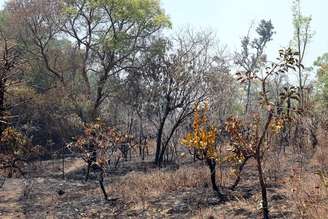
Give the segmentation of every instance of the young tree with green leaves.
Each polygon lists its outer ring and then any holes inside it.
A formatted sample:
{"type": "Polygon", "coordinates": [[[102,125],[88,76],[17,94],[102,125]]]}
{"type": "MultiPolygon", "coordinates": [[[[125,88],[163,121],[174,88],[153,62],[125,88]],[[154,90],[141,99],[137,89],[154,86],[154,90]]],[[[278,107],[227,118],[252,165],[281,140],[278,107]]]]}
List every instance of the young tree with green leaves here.
{"type": "Polygon", "coordinates": [[[92,101],[91,118],[95,118],[99,112],[101,104],[110,96],[110,86],[109,82],[111,77],[123,74],[128,70],[135,67],[135,59],[143,52],[147,50],[147,43],[153,34],[166,27],[170,27],[170,23],[169,19],[161,8],[159,0],[75,0],[71,1],[65,0],[63,3],[63,15],[66,21],[61,29],[68,36],[72,38],[75,44],[82,51],[82,65],[80,71],[86,85],[86,94],[92,101]]]}
{"type": "Polygon", "coordinates": [[[328,106],[328,53],[326,53],[319,57],[318,57],[314,64],[318,69],[317,70],[317,80],[318,90],[317,90],[319,97],[319,101],[323,108],[322,110],[325,110],[328,106]]]}
{"type": "Polygon", "coordinates": [[[292,47],[299,53],[298,68],[297,66],[298,75],[298,79],[301,99],[300,100],[300,105],[303,110],[304,107],[304,89],[306,81],[305,82],[304,71],[304,66],[302,66],[308,45],[313,37],[314,33],[311,29],[311,25],[312,17],[303,15],[301,5],[301,0],[294,0],[292,6],[293,20],[294,32],[294,36],[292,42],[292,47]]]}
{"type": "Polygon", "coordinates": [[[162,29],[170,26],[170,21],[160,6],[160,1],[156,0],[65,0],[46,1],[36,0],[30,1],[22,0],[8,2],[6,9],[12,15],[13,19],[18,25],[22,43],[29,53],[30,57],[43,62],[48,74],[60,83],[67,89],[74,87],[73,79],[82,87],[81,94],[68,95],[76,104],[82,99],[77,96],[85,96],[86,112],[82,121],[94,120],[101,111],[101,106],[111,93],[110,79],[116,76],[124,75],[127,70],[135,67],[135,59],[142,53],[147,50],[148,41],[154,34],[162,29]],[[71,52],[71,58],[77,59],[64,65],[62,64],[69,59],[65,56],[65,49],[61,46],[66,41],[71,52]]]}
{"type": "Polygon", "coordinates": [[[270,20],[266,21],[267,20],[261,20],[256,30],[258,37],[253,39],[250,38],[249,34],[242,39],[241,44],[242,49],[241,52],[235,54],[235,62],[241,69],[240,73],[245,76],[247,81],[246,86],[246,95],[245,114],[247,114],[250,110],[252,102],[251,98],[252,94],[252,74],[256,73],[260,68],[266,60],[266,57],[264,53],[264,50],[268,42],[270,42],[274,33],[274,28],[270,20]]]}

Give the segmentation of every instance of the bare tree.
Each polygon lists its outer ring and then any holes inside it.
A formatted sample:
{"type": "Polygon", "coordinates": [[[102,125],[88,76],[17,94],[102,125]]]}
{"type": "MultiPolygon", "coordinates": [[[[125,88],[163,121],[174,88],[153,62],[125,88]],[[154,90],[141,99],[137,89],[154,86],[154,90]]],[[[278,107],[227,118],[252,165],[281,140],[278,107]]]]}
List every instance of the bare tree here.
{"type": "Polygon", "coordinates": [[[183,32],[174,39],[172,43],[164,39],[158,39],[153,45],[153,50],[144,58],[145,66],[144,70],[145,74],[144,79],[146,82],[145,86],[147,101],[148,104],[145,107],[147,116],[155,126],[157,130],[156,145],[155,163],[160,166],[163,160],[163,157],[171,139],[175,132],[187,117],[193,113],[193,104],[200,101],[205,97],[204,83],[202,83],[202,79],[209,68],[209,64],[211,61],[209,57],[209,47],[211,43],[211,34],[207,33],[195,33],[188,30],[183,32]]]}

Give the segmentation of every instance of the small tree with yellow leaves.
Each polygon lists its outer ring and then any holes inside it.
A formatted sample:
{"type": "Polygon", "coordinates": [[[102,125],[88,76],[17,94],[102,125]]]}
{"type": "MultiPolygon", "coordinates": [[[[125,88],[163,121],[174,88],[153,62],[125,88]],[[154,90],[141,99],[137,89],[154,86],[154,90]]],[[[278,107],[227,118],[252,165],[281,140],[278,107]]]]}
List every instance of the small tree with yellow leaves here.
{"type": "Polygon", "coordinates": [[[217,149],[217,129],[208,125],[206,115],[208,108],[207,103],[205,103],[205,107],[201,110],[200,107],[197,103],[195,106],[194,114],[193,131],[189,133],[182,139],[181,143],[194,151],[196,157],[200,160],[205,160],[210,170],[211,181],[213,190],[219,195],[219,197],[223,198],[223,194],[221,193],[219,188],[216,182],[216,166],[219,156],[217,149]],[[203,111],[201,116],[199,111],[203,111]],[[200,115],[202,120],[200,122],[200,115]]]}

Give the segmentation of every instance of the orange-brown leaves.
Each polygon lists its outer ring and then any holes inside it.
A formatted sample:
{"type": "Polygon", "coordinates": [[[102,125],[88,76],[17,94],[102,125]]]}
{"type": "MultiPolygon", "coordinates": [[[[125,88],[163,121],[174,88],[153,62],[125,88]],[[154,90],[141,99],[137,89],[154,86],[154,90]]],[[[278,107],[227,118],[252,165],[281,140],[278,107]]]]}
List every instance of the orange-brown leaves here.
{"type": "Polygon", "coordinates": [[[77,138],[76,142],[70,144],[69,147],[74,151],[80,154],[81,157],[87,162],[96,162],[99,166],[104,167],[112,154],[118,150],[118,145],[127,141],[130,139],[130,136],[121,134],[121,133],[113,128],[107,126],[104,122],[99,119],[98,118],[95,122],[86,124],[82,135],[77,138]]]}
{"type": "Polygon", "coordinates": [[[20,148],[18,147],[27,144],[27,138],[21,133],[15,129],[11,127],[8,127],[3,131],[0,142],[1,142],[1,144],[7,145],[16,148],[20,148]]]}
{"type": "Polygon", "coordinates": [[[9,176],[13,175],[14,170],[19,170],[19,173],[23,174],[21,167],[21,162],[28,162],[30,158],[40,155],[44,152],[40,146],[36,146],[32,145],[31,141],[22,133],[16,129],[12,127],[7,127],[2,133],[0,141],[0,148],[1,146],[0,155],[0,168],[2,169],[9,170],[9,176]]]}
{"type": "Polygon", "coordinates": [[[247,123],[236,117],[229,117],[226,121],[225,126],[225,130],[229,133],[230,139],[230,150],[233,154],[228,159],[240,162],[249,157],[254,156],[255,152],[255,146],[258,140],[259,121],[258,116],[254,116],[252,123],[247,123]]]}

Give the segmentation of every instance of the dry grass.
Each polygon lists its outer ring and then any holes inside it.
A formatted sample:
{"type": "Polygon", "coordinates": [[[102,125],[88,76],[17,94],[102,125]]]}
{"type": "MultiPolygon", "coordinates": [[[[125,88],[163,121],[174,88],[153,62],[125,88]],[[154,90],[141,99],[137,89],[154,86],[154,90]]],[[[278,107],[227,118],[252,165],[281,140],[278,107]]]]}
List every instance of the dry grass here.
{"type": "Polygon", "coordinates": [[[289,181],[286,185],[287,190],[286,194],[288,194],[290,201],[295,208],[297,212],[296,212],[300,218],[311,218],[315,219],[320,218],[327,218],[328,212],[328,191],[326,187],[322,183],[319,176],[315,174],[311,173],[298,173],[296,171],[293,177],[292,175],[289,181]]]}
{"type": "Polygon", "coordinates": [[[328,167],[328,139],[327,135],[328,133],[322,130],[320,130],[318,136],[319,141],[319,145],[313,157],[312,162],[313,166],[319,166],[317,167],[327,169],[328,167]]]}
{"type": "MultiPolygon", "coordinates": [[[[14,203],[25,207],[18,212],[27,209],[40,209],[38,215],[53,214],[59,217],[68,214],[72,217],[86,215],[91,219],[100,215],[119,215],[123,217],[150,218],[260,218],[260,212],[259,204],[261,199],[257,179],[255,164],[252,159],[245,167],[240,184],[235,191],[224,190],[229,196],[229,201],[213,204],[214,194],[212,190],[207,166],[200,162],[183,164],[177,169],[168,168],[156,169],[147,163],[140,163],[133,161],[124,164],[127,170],[124,174],[110,175],[106,179],[107,190],[110,195],[119,198],[116,202],[110,203],[104,202],[96,180],[91,180],[87,184],[80,181],[83,177],[74,177],[83,174],[79,168],[84,165],[78,160],[74,159],[67,159],[66,171],[71,172],[70,181],[60,179],[60,170],[55,178],[52,172],[60,166],[60,159],[53,167],[52,162],[42,164],[50,171],[45,171],[37,178],[33,179],[34,184],[29,196],[22,200],[13,199],[14,203]],[[55,192],[59,189],[65,189],[65,195],[60,196],[55,192]]],[[[270,213],[273,218],[327,218],[328,212],[328,191],[317,172],[318,171],[327,171],[328,163],[328,140],[325,133],[320,133],[319,138],[319,145],[312,158],[304,158],[304,162],[299,163],[294,159],[296,155],[292,152],[292,148],[288,148],[287,154],[269,151],[264,161],[265,173],[267,178],[270,213]]],[[[235,177],[230,174],[232,167],[225,163],[222,175],[223,185],[229,186],[235,177]]],[[[222,184],[220,176],[220,169],[218,165],[217,174],[217,184],[222,184]]],[[[13,204],[8,201],[4,201],[2,206],[13,204]]]]}
{"type": "Polygon", "coordinates": [[[295,168],[288,181],[286,185],[287,191],[289,198],[294,206],[300,218],[311,218],[315,219],[320,218],[327,218],[328,212],[328,189],[318,174],[318,171],[322,171],[326,172],[328,165],[328,142],[327,133],[321,130],[318,136],[319,141],[319,145],[314,155],[305,168],[295,168]]]}
{"type": "Polygon", "coordinates": [[[207,183],[209,178],[209,174],[207,168],[203,166],[198,167],[192,166],[187,167],[182,167],[175,171],[171,171],[155,170],[151,172],[146,174],[141,172],[132,172],[123,177],[118,181],[114,182],[109,188],[112,193],[117,194],[121,194],[124,200],[136,202],[151,198],[155,198],[167,193],[169,193],[188,188],[196,188],[207,183]]]}

